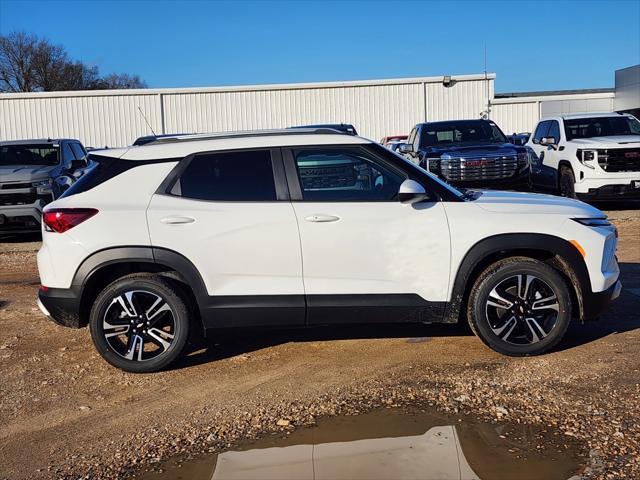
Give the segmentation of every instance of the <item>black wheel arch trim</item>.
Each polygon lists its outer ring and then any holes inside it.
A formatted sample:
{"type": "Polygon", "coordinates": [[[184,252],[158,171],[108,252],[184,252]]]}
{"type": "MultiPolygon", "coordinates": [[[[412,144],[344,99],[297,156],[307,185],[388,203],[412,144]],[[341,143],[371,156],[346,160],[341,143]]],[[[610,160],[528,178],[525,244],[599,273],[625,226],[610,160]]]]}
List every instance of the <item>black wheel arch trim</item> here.
{"type": "MultiPolygon", "coordinates": [[[[478,269],[484,266],[486,260],[502,252],[514,252],[517,256],[519,251],[537,251],[551,255],[554,260],[555,267],[568,277],[573,287],[578,305],[578,318],[587,319],[595,318],[600,313],[591,300],[596,296],[592,293],[589,274],[583,258],[576,248],[568,241],[556,236],[538,233],[507,233],[484,238],[476,243],[469,249],[460,263],[456,273],[449,301],[446,308],[444,321],[453,323],[458,321],[461,313],[465,311],[466,302],[474,280],[479,273],[478,269]]],[[[510,255],[506,255],[499,258],[505,258],[510,255]]]]}
{"type": "Polygon", "coordinates": [[[148,246],[128,246],[108,248],[95,252],[84,260],[75,272],[71,288],[78,300],[79,318],[79,327],[88,324],[88,318],[84,309],[86,288],[97,273],[107,267],[118,264],[132,264],[141,263],[168,268],[178,273],[181,278],[191,289],[198,302],[199,310],[204,306],[202,300],[208,297],[206,286],[198,270],[192,262],[182,255],[172,250],[160,247],[148,246]]]}

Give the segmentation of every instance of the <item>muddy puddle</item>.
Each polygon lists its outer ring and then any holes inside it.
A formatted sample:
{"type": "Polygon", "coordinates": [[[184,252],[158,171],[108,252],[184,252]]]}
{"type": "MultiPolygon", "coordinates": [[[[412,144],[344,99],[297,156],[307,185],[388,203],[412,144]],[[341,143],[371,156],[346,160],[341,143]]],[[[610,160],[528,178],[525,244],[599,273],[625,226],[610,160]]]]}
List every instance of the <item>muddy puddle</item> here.
{"type": "Polygon", "coordinates": [[[239,479],[315,480],[362,479],[370,480],[394,478],[436,480],[462,479],[529,480],[566,480],[581,471],[582,460],[577,445],[567,443],[566,437],[552,430],[533,426],[479,423],[465,417],[447,417],[420,410],[381,409],[364,415],[323,418],[316,426],[268,436],[241,444],[229,451],[187,459],[176,459],[166,462],[154,471],[139,475],[143,480],[222,480],[239,479]]]}

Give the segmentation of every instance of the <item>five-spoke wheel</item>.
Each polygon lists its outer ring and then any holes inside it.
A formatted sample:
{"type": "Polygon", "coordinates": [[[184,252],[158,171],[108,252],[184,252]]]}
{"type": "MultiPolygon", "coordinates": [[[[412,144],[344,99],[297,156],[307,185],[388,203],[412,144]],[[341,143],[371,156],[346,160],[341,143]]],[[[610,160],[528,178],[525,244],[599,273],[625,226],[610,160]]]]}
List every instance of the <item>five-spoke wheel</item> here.
{"type": "Polygon", "coordinates": [[[489,346],[502,353],[510,355],[532,355],[542,353],[556,344],[566,332],[571,316],[571,299],[567,285],[560,273],[545,263],[527,257],[516,257],[500,261],[490,266],[480,275],[472,289],[468,309],[470,323],[474,331],[489,346]]]}

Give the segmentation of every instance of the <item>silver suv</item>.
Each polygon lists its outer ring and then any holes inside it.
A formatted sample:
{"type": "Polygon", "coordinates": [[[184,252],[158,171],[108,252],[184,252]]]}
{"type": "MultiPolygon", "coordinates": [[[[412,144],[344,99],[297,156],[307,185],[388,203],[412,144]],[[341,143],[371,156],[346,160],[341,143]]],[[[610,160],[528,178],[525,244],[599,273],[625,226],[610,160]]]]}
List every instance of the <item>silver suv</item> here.
{"type": "Polygon", "coordinates": [[[86,150],[78,140],[68,139],[38,139],[0,142],[0,233],[19,233],[40,230],[40,219],[45,205],[62,194],[67,189],[83,174],[87,167],[86,150]]]}

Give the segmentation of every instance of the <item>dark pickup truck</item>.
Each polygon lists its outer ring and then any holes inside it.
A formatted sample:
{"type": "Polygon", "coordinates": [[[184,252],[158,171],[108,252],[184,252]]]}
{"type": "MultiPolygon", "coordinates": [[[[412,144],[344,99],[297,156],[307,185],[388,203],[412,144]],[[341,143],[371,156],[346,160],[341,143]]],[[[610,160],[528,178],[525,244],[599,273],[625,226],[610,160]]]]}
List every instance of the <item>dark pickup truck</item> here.
{"type": "Polygon", "coordinates": [[[477,119],[421,123],[415,126],[411,132],[406,144],[399,149],[407,158],[450,184],[463,187],[510,189],[527,189],[530,183],[530,160],[527,148],[510,143],[496,124],[489,120],[477,119]]]}

